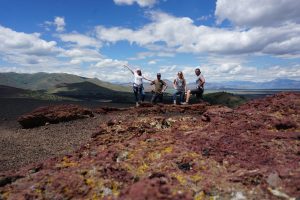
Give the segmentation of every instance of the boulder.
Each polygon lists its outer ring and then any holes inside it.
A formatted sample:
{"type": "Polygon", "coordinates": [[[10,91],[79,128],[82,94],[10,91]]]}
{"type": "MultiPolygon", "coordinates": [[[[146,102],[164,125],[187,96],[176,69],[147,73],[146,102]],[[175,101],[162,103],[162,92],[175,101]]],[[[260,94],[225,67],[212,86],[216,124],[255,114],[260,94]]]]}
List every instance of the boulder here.
{"type": "Polygon", "coordinates": [[[62,104],[64,105],[57,105],[53,106],[41,107],[33,111],[18,118],[18,122],[20,123],[23,128],[32,128],[40,126],[42,126],[48,123],[52,124],[85,118],[94,116],[91,110],[88,109],[77,105],[68,104],[70,105],[62,104]]]}

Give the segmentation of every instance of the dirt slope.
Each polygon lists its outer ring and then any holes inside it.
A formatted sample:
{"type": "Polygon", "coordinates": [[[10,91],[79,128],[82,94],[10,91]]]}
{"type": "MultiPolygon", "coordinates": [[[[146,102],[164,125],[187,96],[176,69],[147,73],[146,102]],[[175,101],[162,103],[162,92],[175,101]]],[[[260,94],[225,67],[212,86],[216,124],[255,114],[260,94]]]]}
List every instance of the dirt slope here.
{"type": "Polygon", "coordinates": [[[234,110],[226,107],[203,104],[180,106],[167,105],[162,107],[145,107],[136,109],[110,110],[112,111],[98,109],[96,113],[104,113],[109,120],[104,123],[100,123],[93,135],[93,139],[75,152],[71,154],[50,159],[42,163],[33,164],[16,171],[11,171],[3,173],[0,180],[0,199],[198,199],[295,199],[300,196],[300,101],[300,94],[294,93],[282,93],[274,96],[250,102],[234,110]]]}

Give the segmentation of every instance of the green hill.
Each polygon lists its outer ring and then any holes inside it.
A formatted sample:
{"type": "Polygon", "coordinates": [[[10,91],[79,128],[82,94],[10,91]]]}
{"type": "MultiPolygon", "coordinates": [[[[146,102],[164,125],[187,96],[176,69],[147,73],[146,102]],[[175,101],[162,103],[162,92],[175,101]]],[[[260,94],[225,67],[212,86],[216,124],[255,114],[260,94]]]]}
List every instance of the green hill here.
{"type": "Polygon", "coordinates": [[[120,102],[124,103],[125,102],[132,102],[133,98],[132,97],[132,93],[119,91],[112,90],[87,81],[83,82],[75,83],[66,84],[68,83],[58,85],[53,89],[49,90],[48,93],[64,97],[74,98],[84,100],[94,100],[105,101],[120,102]]]}
{"type": "Polygon", "coordinates": [[[0,98],[26,98],[31,99],[50,100],[76,100],[74,99],[69,98],[65,97],[62,97],[54,94],[50,94],[44,91],[35,91],[17,88],[8,86],[0,85],[0,98]]]}
{"type": "Polygon", "coordinates": [[[42,73],[28,74],[22,74],[10,72],[11,73],[0,73],[0,85],[4,85],[13,87],[18,88],[34,90],[48,90],[55,89],[57,85],[64,84],[68,84],[84,82],[89,82],[97,85],[101,87],[116,91],[124,91],[122,92],[130,91],[130,88],[105,82],[95,78],[92,79],[64,73],[46,73],[40,72],[42,73]]]}
{"type": "Polygon", "coordinates": [[[244,97],[240,95],[237,95],[225,92],[215,92],[217,93],[213,93],[205,94],[203,99],[211,104],[216,105],[224,105],[233,108],[238,106],[248,101],[247,100],[245,97],[244,97]]]}

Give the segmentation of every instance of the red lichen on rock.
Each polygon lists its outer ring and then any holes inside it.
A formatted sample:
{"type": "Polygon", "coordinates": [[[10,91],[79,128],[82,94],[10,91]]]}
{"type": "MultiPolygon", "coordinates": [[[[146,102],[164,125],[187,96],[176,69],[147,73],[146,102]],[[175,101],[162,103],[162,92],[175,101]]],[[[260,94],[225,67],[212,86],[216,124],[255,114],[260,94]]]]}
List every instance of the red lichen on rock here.
{"type": "Polygon", "coordinates": [[[51,159],[45,162],[21,169],[17,172],[11,171],[1,175],[3,181],[5,177],[20,177],[4,183],[0,189],[0,199],[28,198],[41,199],[58,199],[62,198],[87,199],[208,199],[212,198],[231,199],[270,199],[295,198],[300,196],[300,140],[300,133],[299,129],[300,119],[300,93],[282,93],[266,98],[252,101],[235,109],[219,106],[211,106],[205,103],[185,106],[176,106],[170,105],[132,108],[125,112],[111,111],[105,112],[111,119],[98,125],[99,131],[94,134],[91,142],[83,146],[71,155],[51,159]]]}

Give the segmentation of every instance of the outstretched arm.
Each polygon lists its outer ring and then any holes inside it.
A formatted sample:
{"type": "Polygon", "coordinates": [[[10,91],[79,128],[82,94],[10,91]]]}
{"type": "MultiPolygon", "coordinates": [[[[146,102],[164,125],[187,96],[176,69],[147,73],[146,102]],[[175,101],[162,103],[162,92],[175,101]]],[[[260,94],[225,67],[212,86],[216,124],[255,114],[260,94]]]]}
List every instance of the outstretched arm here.
{"type": "Polygon", "coordinates": [[[143,76],[142,75],[143,79],[144,79],[151,82],[153,81],[149,79],[143,76]]]}
{"type": "Polygon", "coordinates": [[[129,72],[130,70],[133,75],[134,73],[134,71],[128,66],[126,65],[122,65],[129,70],[129,72]]]}

